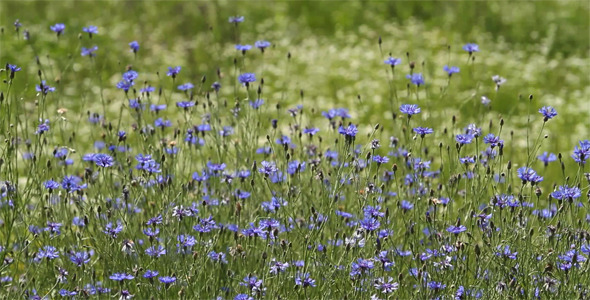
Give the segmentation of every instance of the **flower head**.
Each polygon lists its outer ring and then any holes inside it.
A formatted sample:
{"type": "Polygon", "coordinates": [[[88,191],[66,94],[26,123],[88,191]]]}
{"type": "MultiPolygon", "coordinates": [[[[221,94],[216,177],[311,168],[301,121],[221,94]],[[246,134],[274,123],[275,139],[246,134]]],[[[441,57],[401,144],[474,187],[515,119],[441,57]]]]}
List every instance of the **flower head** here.
{"type": "Polygon", "coordinates": [[[566,184],[565,186],[559,186],[557,190],[551,194],[552,197],[559,200],[572,200],[581,197],[581,191],[577,186],[569,187],[566,184]]]}
{"type": "Polygon", "coordinates": [[[448,76],[451,77],[453,73],[458,73],[460,72],[460,68],[455,66],[448,67],[450,66],[446,65],[443,68],[444,71],[447,72],[448,76]]]}
{"type": "Polygon", "coordinates": [[[163,283],[168,285],[174,283],[176,281],[176,277],[166,276],[161,276],[163,277],[159,277],[158,280],[163,283]]]}
{"type": "Polygon", "coordinates": [[[309,273],[305,273],[303,274],[298,274],[295,278],[295,284],[298,286],[302,286],[303,288],[312,287],[316,287],[316,282],[315,280],[311,278],[309,273]]]}
{"type": "Polygon", "coordinates": [[[110,167],[114,165],[114,158],[107,154],[101,153],[97,154],[94,154],[92,158],[96,165],[103,168],[110,167]]]}
{"type": "Polygon", "coordinates": [[[373,161],[380,165],[388,162],[389,160],[390,159],[386,156],[382,156],[376,155],[374,156],[373,157],[373,161]]]}
{"type": "Polygon", "coordinates": [[[350,124],[346,127],[340,126],[337,132],[347,137],[354,138],[356,135],[358,131],[357,127],[353,124],[350,124]]]}
{"type": "Polygon", "coordinates": [[[82,31],[88,33],[91,39],[93,34],[98,34],[98,30],[97,26],[89,25],[91,26],[83,27],[82,31]]]}
{"type": "Polygon", "coordinates": [[[175,67],[168,67],[167,77],[168,76],[169,76],[173,78],[177,78],[176,77],[179,73],[181,69],[180,65],[175,67]]]}
{"type": "Polygon", "coordinates": [[[458,134],[455,138],[457,142],[461,145],[470,144],[472,141],[474,137],[474,136],[470,134],[458,134]]]}
{"type": "Polygon", "coordinates": [[[458,234],[467,230],[466,226],[462,225],[457,226],[451,225],[446,230],[451,233],[456,234],[458,234]]]}
{"type": "Polygon", "coordinates": [[[257,81],[254,73],[244,73],[238,76],[238,80],[242,85],[247,86],[249,85],[249,83],[257,81]]]}
{"type": "Polygon", "coordinates": [[[590,159],[590,141],[588,140],[584,140],[579,142],[579,145],[575,146],[573,153],[571,156],[574,160],[575,161],[580,164],[585,164],[585,163],[589,157],[590,159]]]}
{"type": "Polygon", "coordinates": [[[543,162],[546,167],[549,163],[557,160],[557,156],[553,153],[544,152],[544,153],[538,156],[537,155],[537,159],[543,162]]]}
{"type": "Polygon", "coordinates": [[[178,90],[182,91],[186,91],[190,90],[194,88],[194,85],[191,83],[187,83],[180,85],[178,87],[177,86],[178,90]]]}
{"type": "Polygon", "coordinates": [[[233,17],[229,17],[229,23],[232,23],[237,25],[239,23],[243,22],[245,18],[243,17],[245,16],[231,16],[233,17]]]}
{"type": "Polygon", "coordinates": [[[540,109],[539,108],[539,113],[541,113],[542,114],[544,118],[544,122],[546,122],[550,119],[551,119],[557,115],[557,112],[553,107],[549,106],[545,106],[540,109]]]}
{"type": "Polygon", "coordinates": [[[411,83],[418,86],[419,88],[419,86],[424,84],[424,80],[422,74],[420,73],[413,73],[415,74],[410,74],[406,75],[406,78],[410,79],[411,83]]]}
{"type": "Polygon", "coordinates": [[[407,114],[409,118],[410,117],[421,112],[421,110],[419,106],[414,104],[404,104],[400,106],[400,112],[404,114],[407,114]]]}
{"type": "Polygon", "coordinates": [[[65,25],[62,23],[57,23],[57,24],[50,26],[50,29],[56,33],[58,37],[61,33],[62,35],[65,29],[65,25]]]}
{"type": "Polygon", "coordinates": [[[235,49],[239,51],[243,51],[241,52],[244,53],[252,48],[252,46],[250,45],[245,45],[237,44],[236,46],[235,44],[235,49]]]}
{"type": "Polygon", "coordinates": [[[259,41],[256,41],[255,43],[255,47],[260,49],[263,54],[264,52],[264,50],[269,47],[270,47],[271,43],[267,41],[263,40],[259,41]]]}
{"type": "Polygon", "coordinates": [[[113,273],[113,274],[109,276],[109,279],[116,281],[131,280],[135,278],[134,276],[129,274],[123,273],[113,273]]]}
{"type": "Polygon", "coordinates": [[[476,44],[473,43],[469,43],[463,46],[463,50],[468,51],[470,55],[474,52],[479,52],[479,46],[476,44]]]}
{"type": "Polygon", "coordinates": [[[391,56],[389,57],[384,62],[384,63],[390,65],[392,68],[397,65],[401,64],[401,59],[392,57],[391,56]]]}
{"type": "Polygon", "coordinates": [[[492,75],[492,79],[496,85],[496,90],[498,90],[502,84],[503,85],[507,81],[506,79],[498,75],[494,75],[493,77],[492,75]]]}
{"type": "Polygon", "coordinates": [[[48,85],[47,86],[45,80],[42,80],[41,84],[35,86],[37,92],[41,92],[46,95],[50,92],[54,92],[55,91],[55,87],[52,87],[48,85]]]}
{"type": "Polygon", "coordinates": [[[98,50],[98,46],[94,46],[90,48],[81,47],[81,56],[86,56],[93,57],[97,54],[93,53],[98,50]]]}
{"type": "Polygon", "coordinates": [[[425,127],[417,127],[412,130],[417,134],[421,136],[422,138],[427,134],[431,134],[435,131],[431,128],[425,127]]]}
{"type": "Polygon", "coordinates": [[[137,41],[133,41],[129,43],[129,46],[132,52],[137,53],[139,50],[140,46],[138,42],[137,41]]]}
{"type": "Polygon", "coordinates": [[[536,172],[536,171],[531,168],[523,167],[520,168],[516,170],[519,178],[523,181],[523,183],[531,182],[533,184],[543,181],[543,177],[539,176],[536,172]]]}

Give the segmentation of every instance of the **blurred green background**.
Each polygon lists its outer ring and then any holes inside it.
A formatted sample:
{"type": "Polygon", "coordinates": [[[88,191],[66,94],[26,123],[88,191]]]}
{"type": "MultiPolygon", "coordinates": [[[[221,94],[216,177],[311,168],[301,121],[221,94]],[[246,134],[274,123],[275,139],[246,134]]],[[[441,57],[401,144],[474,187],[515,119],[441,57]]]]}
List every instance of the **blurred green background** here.
{"type": "MultiPolygon", "coordinates": [[[[436,128],[449,123],[451,114],[459,116],[458,126],[463,127],[470,122],[505,119],[508,127],[519,135],[526,124],[527,101],[523,100],[533,93],[532,113],[545,104],[556,107],[561,116],[551,122],[552,138],[541,150],[569,152],[578,139],[589,136],[590,100],[589,21],[590,5],[588,1],[250,1],[2,1],[0,8],[1,24],[4,30],[1,38],[0,61],[17,64],[25,70],[15,83],[15,90],[22,90],[24,99],[35,97],[34,84],[38,83],[35,56],[39,57],[45,75],[50,83],[58,86],[54,110],[61,104],[76,112],[100,111],[100,101],[93,100],[102,92],[115,115],[125,97],[113,87],[129,64],[140,73],[140,79],[165,89],[175,89],[176,85],[186,82],[198,83],[204,75],[208,78],[207,85],[218,79],[227,88],[235,84],[234,58],[241,59],[241,55],[233,47],[235,43],[252,44],[257,40],[267,40],[274,44],[263,56],[257,49],[250,50],[239,72],[252,72],[265,79],[265,99],[272,105],[280,101],[286,107],[300,103],[320,109],[349,107],[356,122],[367,124],[376,116],[383,119],[391,118],[387,69],[383,62],[389,53],[404,60],[396,70],[395,85],[403,103],[417,100],[406,93],[409,60],[417,62],[416,72],[423,72],[426,80],[420,105],[426,108],[422,122],[436,128]],[[441,68],[446,64],[459,66],[463,72],[453,77],[444,97],[440,93],[447,85],[447,77],[441,68]],[[472,65],[467,63],[468,54],[460,48],[467,42],[479,43],[481,49],[472,65]],[[183,69],[174,86],[164,75],[167,66],[181,65],[183,69]],[[12,23],[18,18],[32,38],[29,42],[15,35],[12,23]],[[80,54],[80,47],[99,46],[94,64],[80,54]],[[245,16],[245,22],[239,25],[239,42],[233,25],[228,23],[228,16],[245,16]],[[97,25],[100,33],[91,40],[81,32],[82,26],[97,25]],[[65,23],[67,27],[59,42],[49,26],[56,23],[65,23]],[[491,78],[494,74],[506,77],[507,83],[496,93],[491,78]],[[492,107],[485,117],[479,102],[482,95],[492,99],[492,107]],[[129,51],[128,43],[136,39],[142,45],[136,59],[129,51]],[[305,99],[300,101],[299,90],[305,90],[305,99]],[[377,41],[380,36],[383,41],[381,53],[377,41]],[[217,68],[223,78],[217,78],[217,68]],[[293,57],[287,61],[287,52],[293,57]]],[[[223,96],[232,100],[234,89],[228,88],[223,96]]],[[[174,101],[183,100],[183,93],[172,94],[174,101]]],[[[543,122],[535,122],[532,129],[539,128],[543,122]]]]}

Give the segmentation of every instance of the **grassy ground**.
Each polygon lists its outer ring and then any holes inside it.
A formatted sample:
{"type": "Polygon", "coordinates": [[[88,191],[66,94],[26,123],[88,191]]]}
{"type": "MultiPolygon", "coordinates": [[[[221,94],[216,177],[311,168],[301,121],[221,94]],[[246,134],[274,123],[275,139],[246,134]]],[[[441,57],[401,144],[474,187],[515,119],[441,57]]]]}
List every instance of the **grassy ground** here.
{"type": "Polygon", "coordinates": [[[83,297],[94,292],[87,284],[109,288],[108,295],[125,298],[127,291],[139,298],[216,298],[252,297],[313,298],[454,298],[463,286],[465,297],[585,298],[589,255],[586,166],[571,159],[573,148],[590,135],[590,49],[589,4],[585,1],[452,2],[292,1],[141,2],[3,1],[0,5],[0,62],[21,66],[13,79],[5,70],[0,115],[2,200],[0,226],[1,281],[7,297],[83,297]],[[471,122],[482,128],[483,135],[460,147],[456,139],[471,122]],[[515,170],[522,167],[533,167],[544,179],[539,184],[523,183],[515,170]],[[489,146],[482,138],[490,132],[505,142],[493,158],[480,153],[489,146]],[[140,74],[129,93],[115,87],[128,69],[140,74]],[[272,42],[263,53],[254,47],[243,55],[234,44],[253,44],[260,39],[272,42]],[[321,113],[337,107],[347,108],[350,116],[327,120],[321,113]],[[70,193],[63,180],[73,174],[87,187],[70,193]],[[418,104],[422,112],[409,118],[398,109],[403,104],[418,104]],[[535,157],[545,151],[564,155],[546,166],[535,157]],[[258,78],[246,89],[235,78],[248,71],[258,78]],[[90,152],[110,155],[114,164],[103,168],[90,152]],[[580,194],[559,200],[558,186],[580,190],[580,194]],[[538,109],[552,105],[559,114],[545,121],[538,109]],[[359,127],[355,138],[338,133],[351,122],[359,127]],[[274,162],[279,170],[263,175],[261,161],[274,162]],[[421,72],[425,82],[416,87],[405,76],[421,72]],[[411,130],[417,126],[430,127],[435,133],[420,137],[411,130]],[[316,280],[313,286],[296,285],[304,272],[316,280]],[[35,90],[41,80],[56,89],[46,95],[35,90]],[[158,166],[150,170],[137,155],[150,155],[158,166]],[[391,55],[403,61],[393,69],[382,62],[391,55]],[[480,51],[469,54],[461,48],[467,43],[478,43],[480,51]],[[39,121],[48,119],[51,130],[37,135],[39,121]],[[291,264],[284,273],[272,273],[277,261],[291,264]],[[99,46],[94,57],[80,55],[83,47],[99,46]],[[49,29],[56,23],[65,23],[67,29],[59,36],[49,29]],[[449,76],[442,70],[445,65],[460,67],[460,72],[449,76]],[[191,135],[199,124],[209,124],[213,130],[191,135]],[[110,277],[122,271],[136,278],[120,281],[110,277]],[[75,252],[90,254],[86,262],[75,264],[75,252]],[[81,27],[96,25],[99,31],[90,38],[81,27]],[[191,234],[196,244],[184,247],[176,245],[191,234]],[[167,76],[168,67],[183,66],[178,76],[167,76]],[[246,16],[240,25],[228,23],[229,16],[246,16]],[[128,43],[135,40],[141,45],[137,55],[130,51],[128,43]],[[55,246],[58,258],[47,257],[45,246],[55,246]],[[384,292],[389,278],[398,285],[395,292],[384,292]],[[189,82],[195,85],[189,92],[179,91],[176,86],[189,82]],[[447,228],[465,224],[465,232],[454,234],[447,228]],[[257,97],[265,100],[259,109],[248,104],[257,97]],[[302,130],[313,126],[321,130],[313,137],[302,130]],[[131,98],[146,106],[145,110],[131,108],[131,98]],[[491,78],[497,74],[507,80],[498,87],[491,78]],[[160,113],[149,110],[151,105],[168,104],[160,113]],[[196,105],[183,110],[176,105],[185,100],[196,105]],[[146,269],[160,272],[154,279],[145,278],[146,269]],[[162,224],[148,224],[148,219],[162,215],[162,224]],[[472,156],[476,162],[462,165],[458,159],[472,156]],[[258,147],[271,147],[271,154],[255,153],[258,147]],[[149,96],[139,90],[149,85],[156,88],[149,96]],[[46,189],[48,179],[57,181],[59,188],[46,189]],[[224,253],[228,263],[216,261],[215,253],[224,253]],[[389,162],[378,164],[374,156],[388,156],[389,162]],[[248,170],[252,173],[241,180],[235,172],[248,170]],[[250,274],[258,277],[252,283],[240,284],[250,274]],[[217,94],[211,87],[214,81],[223,86],[217,94]],[[225,163],[223,173],[210,164],[225,163]],[[165,283],[163,276],[175,277],[175,283],[165,283]],[[489,106],[481,103],[482,96],[491,99],[489,106]],[[276,208],[264,206],[274,197],[276,208]],[[149,238],[148,228],[161,232],[149,238]],[[15,32],[14,19],[24,25],[15,32]],[[120,223],[122,232],[108,231],[120,223]],[[166,253],[152,254],[161,246],[166,253]]]}

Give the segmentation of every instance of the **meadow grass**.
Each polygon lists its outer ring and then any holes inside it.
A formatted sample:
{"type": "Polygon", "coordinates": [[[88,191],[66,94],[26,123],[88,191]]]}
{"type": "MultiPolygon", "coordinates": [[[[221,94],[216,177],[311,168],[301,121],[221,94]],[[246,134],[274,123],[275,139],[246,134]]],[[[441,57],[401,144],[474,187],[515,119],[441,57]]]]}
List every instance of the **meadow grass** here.
{"type": "Polygon", "coordinates": [[[590,155],[588,2],[319,2],[62,2],[1,2],[0,63],[5,64],[0,99],[0,259],[0,295],[7,299],[19,298],[222,299],[407,299],[588,298],[589,212],[590,177],[586,163],[590,155]]]}

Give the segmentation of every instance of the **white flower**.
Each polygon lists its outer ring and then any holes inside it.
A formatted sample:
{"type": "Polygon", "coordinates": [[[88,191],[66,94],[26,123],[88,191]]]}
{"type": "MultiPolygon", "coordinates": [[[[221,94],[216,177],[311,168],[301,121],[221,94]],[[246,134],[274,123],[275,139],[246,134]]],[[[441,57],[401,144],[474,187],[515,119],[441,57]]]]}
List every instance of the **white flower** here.
{"type": "Polygon", "coordinates": [[[498,75],[494,75],[493,77],[492,75],[492,79],[496,84],[497,88],[503,84],[507,81],[505,78],[501,77],[498,75]]]}

